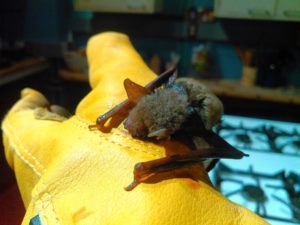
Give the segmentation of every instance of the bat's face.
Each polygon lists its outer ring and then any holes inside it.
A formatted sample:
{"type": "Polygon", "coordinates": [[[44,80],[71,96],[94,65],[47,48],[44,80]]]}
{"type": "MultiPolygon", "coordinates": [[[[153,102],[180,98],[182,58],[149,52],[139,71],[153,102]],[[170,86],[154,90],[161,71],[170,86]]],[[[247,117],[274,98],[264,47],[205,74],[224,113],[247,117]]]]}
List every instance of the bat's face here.
{"type": "Polygon", "coordinates": [[[146,137],[156,137],[160,139],[166,138],[180,128],[182,124],[186,119],[188,115],[188,99],[186,95],[183,95],[171,89],[165,89],[157,91],[153,94],[143,97],[136,106],[130,113],[127,119],[124,124],[126,128],[132,136],[141,138],[146,137]]]}

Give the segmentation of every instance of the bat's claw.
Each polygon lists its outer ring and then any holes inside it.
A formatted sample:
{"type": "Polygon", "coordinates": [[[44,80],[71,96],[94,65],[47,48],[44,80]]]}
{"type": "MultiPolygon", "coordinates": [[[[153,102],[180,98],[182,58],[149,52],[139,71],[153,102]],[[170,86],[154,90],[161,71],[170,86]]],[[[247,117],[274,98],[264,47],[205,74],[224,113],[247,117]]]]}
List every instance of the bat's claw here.
{"type": "Polygon", "coordinates": [[[133,183],[130,183],[127,187],[123,188],[127,191],[132,191],[135,187],[139,185],[141,183],[136,179],[135,179],[131,182],[133,183]]]}
{"type": "Polygon", "coordinates": [[[99,128],[97,124],[93,124],[88,126],[89,130],[94,130],[99,129],[99,128]]]}

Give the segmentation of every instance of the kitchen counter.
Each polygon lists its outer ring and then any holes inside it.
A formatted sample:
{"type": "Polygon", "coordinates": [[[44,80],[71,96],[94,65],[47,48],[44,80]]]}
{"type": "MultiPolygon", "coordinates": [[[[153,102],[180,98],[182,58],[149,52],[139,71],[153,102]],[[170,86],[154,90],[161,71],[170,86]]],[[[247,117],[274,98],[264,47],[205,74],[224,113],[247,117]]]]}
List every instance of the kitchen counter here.
{"type": "Polygon", "coordinates": [[[12,65],[5,68],[1,68],[0,71],[0,86],[1,86],[19,79],[33,75],[42,71],[45,70],[50,67],[50,62],[47,60],[43,58],[27,58],[29,59],[24,59],[13,64],[12,65]]]}
{"type": "Polygon", "coordinates": [[[243,85],[237,80],[201,80],[204,84],[208,86],[216,95],[220,96],[233,97],[254,100],[259,100],[278,103],[286,103],[291,104],[300,105],[300,89],[294,88],[269,88],[254,86],[247,86],[243,85]]]}

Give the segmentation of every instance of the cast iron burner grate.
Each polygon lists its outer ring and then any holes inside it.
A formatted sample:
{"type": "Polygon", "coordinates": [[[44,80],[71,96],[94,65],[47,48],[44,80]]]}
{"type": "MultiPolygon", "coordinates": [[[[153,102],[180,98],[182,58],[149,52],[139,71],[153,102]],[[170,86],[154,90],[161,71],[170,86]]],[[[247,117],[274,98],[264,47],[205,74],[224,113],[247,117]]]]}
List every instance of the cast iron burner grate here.
{"type": "Polygon", "coordinates": [[[246,170],[234,169],[220,162],[214,173],[214,182],[216,186],[222,193],[233,201],[244,205],[261,216],[267,219],[279,221],[294,224],[300,224],[300,178],[299,174],[292,172],[287,173],[283,170],[273,174],[263,173],[254,171],[253,165],[246,170]],[[270,206],[270,205],[272,205],[272,210],[270,206]]]}
{"type": "Polygon", "coordinates": [[[224,138],[237,148],[241,148],[246,150],[262,152],[268,152],[284,154],[292,156],[300,156],[300,134],[299,130],[295,129],[291,130],[292,131],[282,129],[273,125],[268,125],[264,124],[260,125],[254,127],[246,126],[241,121],[238,125],[230,124],[227,122],[223,121],[216,127],[215,131],[224,138]]]}

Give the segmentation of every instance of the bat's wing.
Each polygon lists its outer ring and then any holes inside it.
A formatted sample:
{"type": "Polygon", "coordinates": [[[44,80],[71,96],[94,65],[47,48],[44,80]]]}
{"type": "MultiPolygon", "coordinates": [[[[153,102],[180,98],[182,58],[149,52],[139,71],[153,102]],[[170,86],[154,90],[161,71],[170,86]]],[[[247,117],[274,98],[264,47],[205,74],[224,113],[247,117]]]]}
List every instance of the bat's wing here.
{"type": "Polygon", "coordinates": [[[141,86],[136,83],[135,83],[129,79],[125,79],[124,84],[125,89],[128,97],[128,101],[129,101],[135,104],[136,105],[140,99],[144,96],[148,94],[148,92],[146,88],[141,86]]]}
{"type": "Polygon", "coordinates": [[[96,124],[89,125],[89,129],[98,129],[102,131],[103,132],[110,132],[112,128],[117,127],[128,115],[128,113],[135,105],[130,102],[127,100],[126,100],[121,103],[110,110],[104,114],[98,117],[96,121],[96,124]]]}
{"type": "Polygon", "coordinates": [[[217,148],[211,147],[213,148],[207,148],[199,149],[185,153],[181,154],[177,154],[158,159],[145,162],[141,162],[136,164],[134,170],[134,180],[129,186],[124,189],[130,191],[134,189],[138,184],[143,182],[156,174],[190,166],[194,164],[200,163],[204,162],[208,160],[216,160],[224,158],[232,159],[231,158],[237,159],[247,155],[237,150],[239,153],[239,157],[237,153],[233,154],[231,151],[227,151],[221,148],[217,148]]]}
{"type": "Polygon", "coordinates": [[[192,110],[191,117],[192,119],[188,120],[184,127],[188,127],[185,131],[186,133],[190,133],[194,136],[198,136],[203,138],[209,145],[210,146],[221,152],[217,153],[221,156],[224,155],[225,158],[240,159],[245,156],[249,156],[248,155],[240,151],[233,146],[228,143],[224,139],[214,132],[206,129],[203,122],[201,117],[199,116],[197,112],[193,111],[192,110]]]}
{"type": "Polygon", "coordinates": [[[127,79],[124,82],[125,89],[129,98],[113,108],[103,115],[97,118],[96,124],[88,126],[91,129],[98,129],[104,132],[110,132],[111,129],[119,126],[122,121],[127,117],[131,109],[135,106],[142,96],[147,94],[151,92],[162,85],[163,83],[167,82],[170,77],[176,73],[176,67],[172,67],[163,73],[144,87],[141,86],[127,79]]]}
{"type": "Polygon", "coordinates": [[[152,81],[144,87],[146,88],[148,92],[150,92],[159,87],[163,84],[171,80],[175,80],[177,76],[177,68],[178,67],[174,66],[170,68],[157,77],[156,79],[152,81]]]}
{"type": "Polygon", "coordinates": [[[220,156],[224,155],[224,157],[228,157],[234,159],[240,159],[245,156],[248,156],[248,154],[246,154],[241,151],[240,151],[231,145],[227,142],[221,137],[212,131],[206,131],[205,135],[202,136],[209,145],[212,146],[220,151],[219,154],[220,156]]]}
{"type": "MultiPolygon", "coordinates": [[[[144,182],[153,176],[159,173],[170,171],[176,169],[190,166],[199,163],[203,163],[206,169],[206,171],[210,171],[217,163],[221,159],[240,159],[243,157],[248,155],[237,149],[228,143],[222,138],[218,135],[211,131],[202,130],[201,135],[205,140],[211,147],[207,148],[195,149],[195,144],[191,151],[186,153],[173,155],[158,159],[146,162],[137,163],[134,169],[134,180],[128,187],[124,188],[129,191],[135,188],[139,183],[144,182]]],[[[191,136],[187,135],[177,135],[177,140],[191,147],[191,136]]]]}
{"type": "Polygon", "coordinates": [[[240,151],[231,145],[227,142],[221,137],[217,134],[212,131],[206,131],[208,130],[204,131],[205,135],[202,135],[202,136],[208,144],[218,150],[218,153],[220,157],[219,159],[210,159],[205,161],[204,164],[205,167],[207,172],[208,172],[213,169],[221,158],[241,159],[243,157],[249,155],[240,151]]]}
{"type": "Polygon", "coordinates": [[[204,165],[206,172],[210,172],[217,164],[220,160],[221,159],[214,159],[210,160],[206,161],[208,162],[204,162],[204,165]]]}

